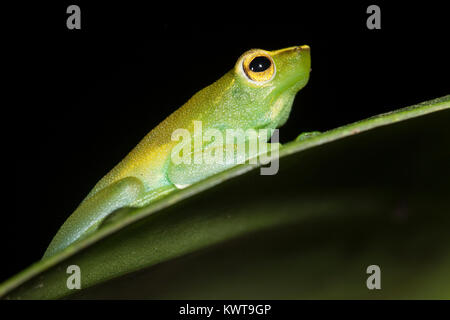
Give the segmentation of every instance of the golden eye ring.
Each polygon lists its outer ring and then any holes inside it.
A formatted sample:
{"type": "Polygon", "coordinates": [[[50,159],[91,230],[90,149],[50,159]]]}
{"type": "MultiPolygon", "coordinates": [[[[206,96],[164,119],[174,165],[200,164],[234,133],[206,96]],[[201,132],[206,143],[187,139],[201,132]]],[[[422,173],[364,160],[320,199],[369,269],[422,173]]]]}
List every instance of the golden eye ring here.
{"type": "Polygon", "coordinates": [[[255,52],[245,57],[242,64],[244,72],[249,79],[255,82],[259,83],[263,83],[271,80],[275,73],[275,67],[274,62],[271,56],[263,52],[255,52]]]}

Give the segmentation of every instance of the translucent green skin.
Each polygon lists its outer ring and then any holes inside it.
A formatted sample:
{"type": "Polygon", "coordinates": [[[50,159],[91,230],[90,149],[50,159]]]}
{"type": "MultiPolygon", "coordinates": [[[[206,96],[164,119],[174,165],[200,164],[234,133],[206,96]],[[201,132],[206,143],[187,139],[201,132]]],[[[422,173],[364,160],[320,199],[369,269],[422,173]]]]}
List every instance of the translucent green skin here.
{"type": "MultiPolygon", "coordinates": [[[[170,161],[171,151],[178,142],[171,139],[173,131],[180,128],[188,129],[194,137],[193,121],[202,121],[203,130],[214,128],[223,132],[227,129],[274,129],[285,123],[288,118],[296,93],[305,86],[309,78],[310,66],[310,52],[308,46],[296,46],[275,51],[267,51],[256,49],[244,53],[238,60],[235,67],[214,83],[198,92],[187,102],[146,135],[143,139],[123,160],[95,185],[93,189],[58,231],[44,254],[44,258],[54,255],[82,237],[97,229],[102,220],[115,210],[125,207],[137,207],[146,205],[163,195],[177,189],[175,180],[181,180],[189,176],[189,183],[194,183],[230,167],[226,165],[195,167],[184,166],[181,171],[175,169],[170,161]],[[261,83],[250,80],[243,70],[243,59],[256,50],[268,54],[272,57],[275,67],[274,77],[267,82],[261,83]]],[[[267,136],[259,138],[267,141],[267,136]]]]}

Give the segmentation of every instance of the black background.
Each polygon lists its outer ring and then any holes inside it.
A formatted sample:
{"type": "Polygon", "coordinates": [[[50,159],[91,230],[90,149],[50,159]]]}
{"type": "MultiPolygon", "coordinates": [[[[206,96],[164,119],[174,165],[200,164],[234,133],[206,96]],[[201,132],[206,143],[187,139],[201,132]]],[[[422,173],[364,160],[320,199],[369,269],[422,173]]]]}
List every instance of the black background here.
{"type": "Polygon", "coordinates": [[[289,121],[280,131],[281,143],[293,139],[302,131],[323,131],[368,117],[450,93],[450,66],[447,46],[449,34],[448,14],[441,6],[430,4],[363,2],[330,4],[323,2],[306,3],[300,2],[253,3],[249,6],[228,2],[180,6],[174,2],[161,9],[148,1],[146,6],[124,2],[95,4],[85,1],[56,1],[30,12],[36,18],[26,33],[30,36],[20,40],[24,46],[19,57],[31,65],[22,75],[21,95],[31,100],[12,109],[16,132],[7,136],[11,144],[11,158],[14,177],[14,208],[11,214],[3,214],[4,259],[1,265],[0,282],[40,258],[59,227],[98,180],[132,149],[145,134],[199,90],[216,80],[231,68],[240,54],[251,48],[276,49],[294,45],[310,44],[312,56],[312,71],[309,84],[297,95],[289,121]],[[77,3],[81,8],[81,30],[67,30],[66,25],[66,7],[77,3]],[[381,8],[381,30],[367,30],[366,25],[366,7],[377,3],[381,8]]]}

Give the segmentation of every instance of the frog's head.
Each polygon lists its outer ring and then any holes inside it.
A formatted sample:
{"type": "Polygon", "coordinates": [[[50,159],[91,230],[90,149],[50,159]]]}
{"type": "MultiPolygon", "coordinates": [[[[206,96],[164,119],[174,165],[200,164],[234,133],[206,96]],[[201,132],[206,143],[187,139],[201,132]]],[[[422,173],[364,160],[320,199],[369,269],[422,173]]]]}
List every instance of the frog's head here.
{"type": "MultiPolygon", "coordinates": [[[[262,115],[258,120],[261,126],[277,127],[282,125],[287,119],[296,93],[308,83],[311,62],[310,55],[310,48],[305,45],[303,46],[296,46],[274,51],[268,51],[260,49],[253,49],[246,52],[239,58],[234,68],[234,75],[235,81],[240,90],[246,92],[245,96],[249,97],[251,102],[247,105],[252,109],[253,114],[262,115]]],[[[258,123],[253,124],[258,126],[258,123]]]]}

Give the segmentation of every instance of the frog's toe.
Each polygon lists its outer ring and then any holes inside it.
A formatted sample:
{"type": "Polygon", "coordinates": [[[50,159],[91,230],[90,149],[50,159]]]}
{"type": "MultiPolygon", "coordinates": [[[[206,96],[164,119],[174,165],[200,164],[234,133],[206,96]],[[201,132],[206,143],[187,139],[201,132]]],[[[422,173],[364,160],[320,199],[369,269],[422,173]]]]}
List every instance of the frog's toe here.
{"type": "Polygon", "coordinates": [[[300,141],[308,139],[318,135],[322,133],[319,131],[313,131],[311,132],[305,132],[300,134],[295,140],[296,141],[300,141]]]}

